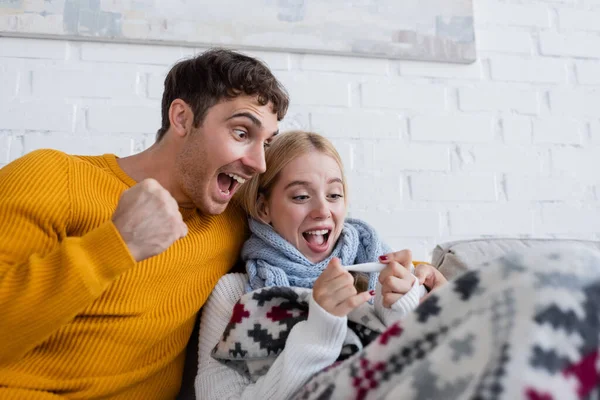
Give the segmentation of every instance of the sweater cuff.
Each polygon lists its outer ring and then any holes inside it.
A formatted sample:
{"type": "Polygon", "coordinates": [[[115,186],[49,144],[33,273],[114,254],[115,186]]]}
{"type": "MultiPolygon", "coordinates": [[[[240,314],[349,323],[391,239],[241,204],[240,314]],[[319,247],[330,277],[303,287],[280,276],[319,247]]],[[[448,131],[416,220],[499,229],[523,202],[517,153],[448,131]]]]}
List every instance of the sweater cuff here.
{"type": "Polygon", "coordinates": [[[389,308],[383,307],[382,287],[380,283],[377,284],[377,292],[375,300],[375,309],[378,315],[385,326],[389,326],[393,323],[401,319],[419,305],[420,298],[426,294],[426,290],[424,286],[419,284],[418,280],[415,276],[410,290],[400,298],[389,308]]]}
{"type": "Polygon", "coordinates": [[[419,284],[419,281],[413,274],[414,280],[413,284],[410,290],[393,304],[392,303],[391,309],[398,312],[402,313],[402,315],[405,315],[416,308],[419,304],[419,299],[425,295],[426,291],[424,286],[419,284]]]}
{"type": "Polygon", "coordinates": [[[115,279],[124,272],[133,267],[136,263],[123,239],[112,221],[108,221],[80,238],[80,242],[81,248],[86,257],[90,261],[89,268],[90,274],[83,277],[91,287],[97,286],[101,291],[115,279]]]}
{"type": "Polygon", "coordinates": [[[315,335],[315,340],[327,346],[341,346],[346,337],[347,329],[347,317],[340,317],[332,315],[322,308],[314,299],[311,292],[309,303],[309,314],[306,322],[310,332],[315,335]]]}

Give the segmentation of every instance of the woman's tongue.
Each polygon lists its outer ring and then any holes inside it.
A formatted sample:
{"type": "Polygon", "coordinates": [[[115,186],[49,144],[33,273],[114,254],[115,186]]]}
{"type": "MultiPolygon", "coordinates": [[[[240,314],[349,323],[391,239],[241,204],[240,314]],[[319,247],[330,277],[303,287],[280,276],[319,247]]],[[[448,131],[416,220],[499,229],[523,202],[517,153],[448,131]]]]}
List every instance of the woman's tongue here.
{"type": "Polygon", "coordinates": [[[324,235],[304,234],[306,235],[304,235],[308,243],[313,246],[320,247],[325,243],[325,239],[324,235]]]}
{"type": "Polygon", "coordinates": [[[229,189],[231,185],[232,181],[231,177],[221,172],[218,176],[218,186],[221,192],[226,193],[224,194],[229,194],[229,189]]]}

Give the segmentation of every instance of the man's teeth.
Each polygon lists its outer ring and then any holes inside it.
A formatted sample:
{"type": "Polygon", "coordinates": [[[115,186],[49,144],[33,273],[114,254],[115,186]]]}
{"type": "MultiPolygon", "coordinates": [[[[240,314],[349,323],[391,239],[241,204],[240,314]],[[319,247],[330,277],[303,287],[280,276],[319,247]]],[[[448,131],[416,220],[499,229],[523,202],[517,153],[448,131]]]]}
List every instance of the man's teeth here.
{"type": "Polygon", "coordinates": [[[228,189],[224,191],[222,189],[221,192],[222,193],[226,195],[229,195],[230,193],[229,189],[228,189]]]}
{"type": "Polygon", "coordinates": [[[330,231],[326,230],[317,230],[313,231],[307,231],[306,234],[315,235],[324,235],[328,233],[330,231]]]}
{"type": "Polygon", "coordinates": [[[238,183],[242,184],[245,183],[246,180],[243,178],[235,174],[231,173],[227,173],[226,175],[227,175],[233,179],[235,179],[238,183]]]}

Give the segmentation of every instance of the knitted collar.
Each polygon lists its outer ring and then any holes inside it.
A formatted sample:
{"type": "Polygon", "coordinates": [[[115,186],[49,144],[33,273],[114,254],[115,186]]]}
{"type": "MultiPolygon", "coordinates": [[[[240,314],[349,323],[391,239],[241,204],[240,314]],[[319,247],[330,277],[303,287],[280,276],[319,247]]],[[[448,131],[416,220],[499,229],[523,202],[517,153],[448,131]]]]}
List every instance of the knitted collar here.
{"type": "MultiPolygon", "coordinates": [[[[381,242],[373,228],[364,222],[357,219],[346,219],[340,236],[330,256],[318,263],[311,262],[297,249],[278,234],[271,226],[250,218],[249,225],[252,235],[245,243],[241,255],[246,264],[249,281],[247,292],[268,286],[288,286],[312,288],[314,282],[325,268],[333,257],[338,257],[344,265],[376,261],[380,255],[389,252],[389,248],[381,242]]],[[[369,277],[369,289],[375,289],[378,274],[372,273],[369,277]]]]}

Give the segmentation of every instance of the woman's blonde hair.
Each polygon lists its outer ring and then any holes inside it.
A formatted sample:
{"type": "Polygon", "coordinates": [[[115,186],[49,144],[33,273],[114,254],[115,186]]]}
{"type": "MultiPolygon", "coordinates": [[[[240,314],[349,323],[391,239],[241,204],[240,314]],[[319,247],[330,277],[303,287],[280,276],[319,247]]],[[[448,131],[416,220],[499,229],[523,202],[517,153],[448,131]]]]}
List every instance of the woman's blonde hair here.
{"type": "Polygon", "coordinates": [[[323,136],[316,133],[298,130],[294,130],[282,134],[275,139],[265,153],[266,166],[267,166],[266,172],[253,178],[242,186],[236,195],[238,201],[242,207],[249,215],[255,219],[260,220],[258,209],[258,201],[260,193],[268,200],[270,196],[272,188],[276,184],[283,169],[292,161],[298,157],[313,151],[320,152],[333,158],[339,165],[342,175],[342,182],[344,193],[344,199],[347,203],[347,184],[342,161],[339,154],[331,142],[323,136]]]}

